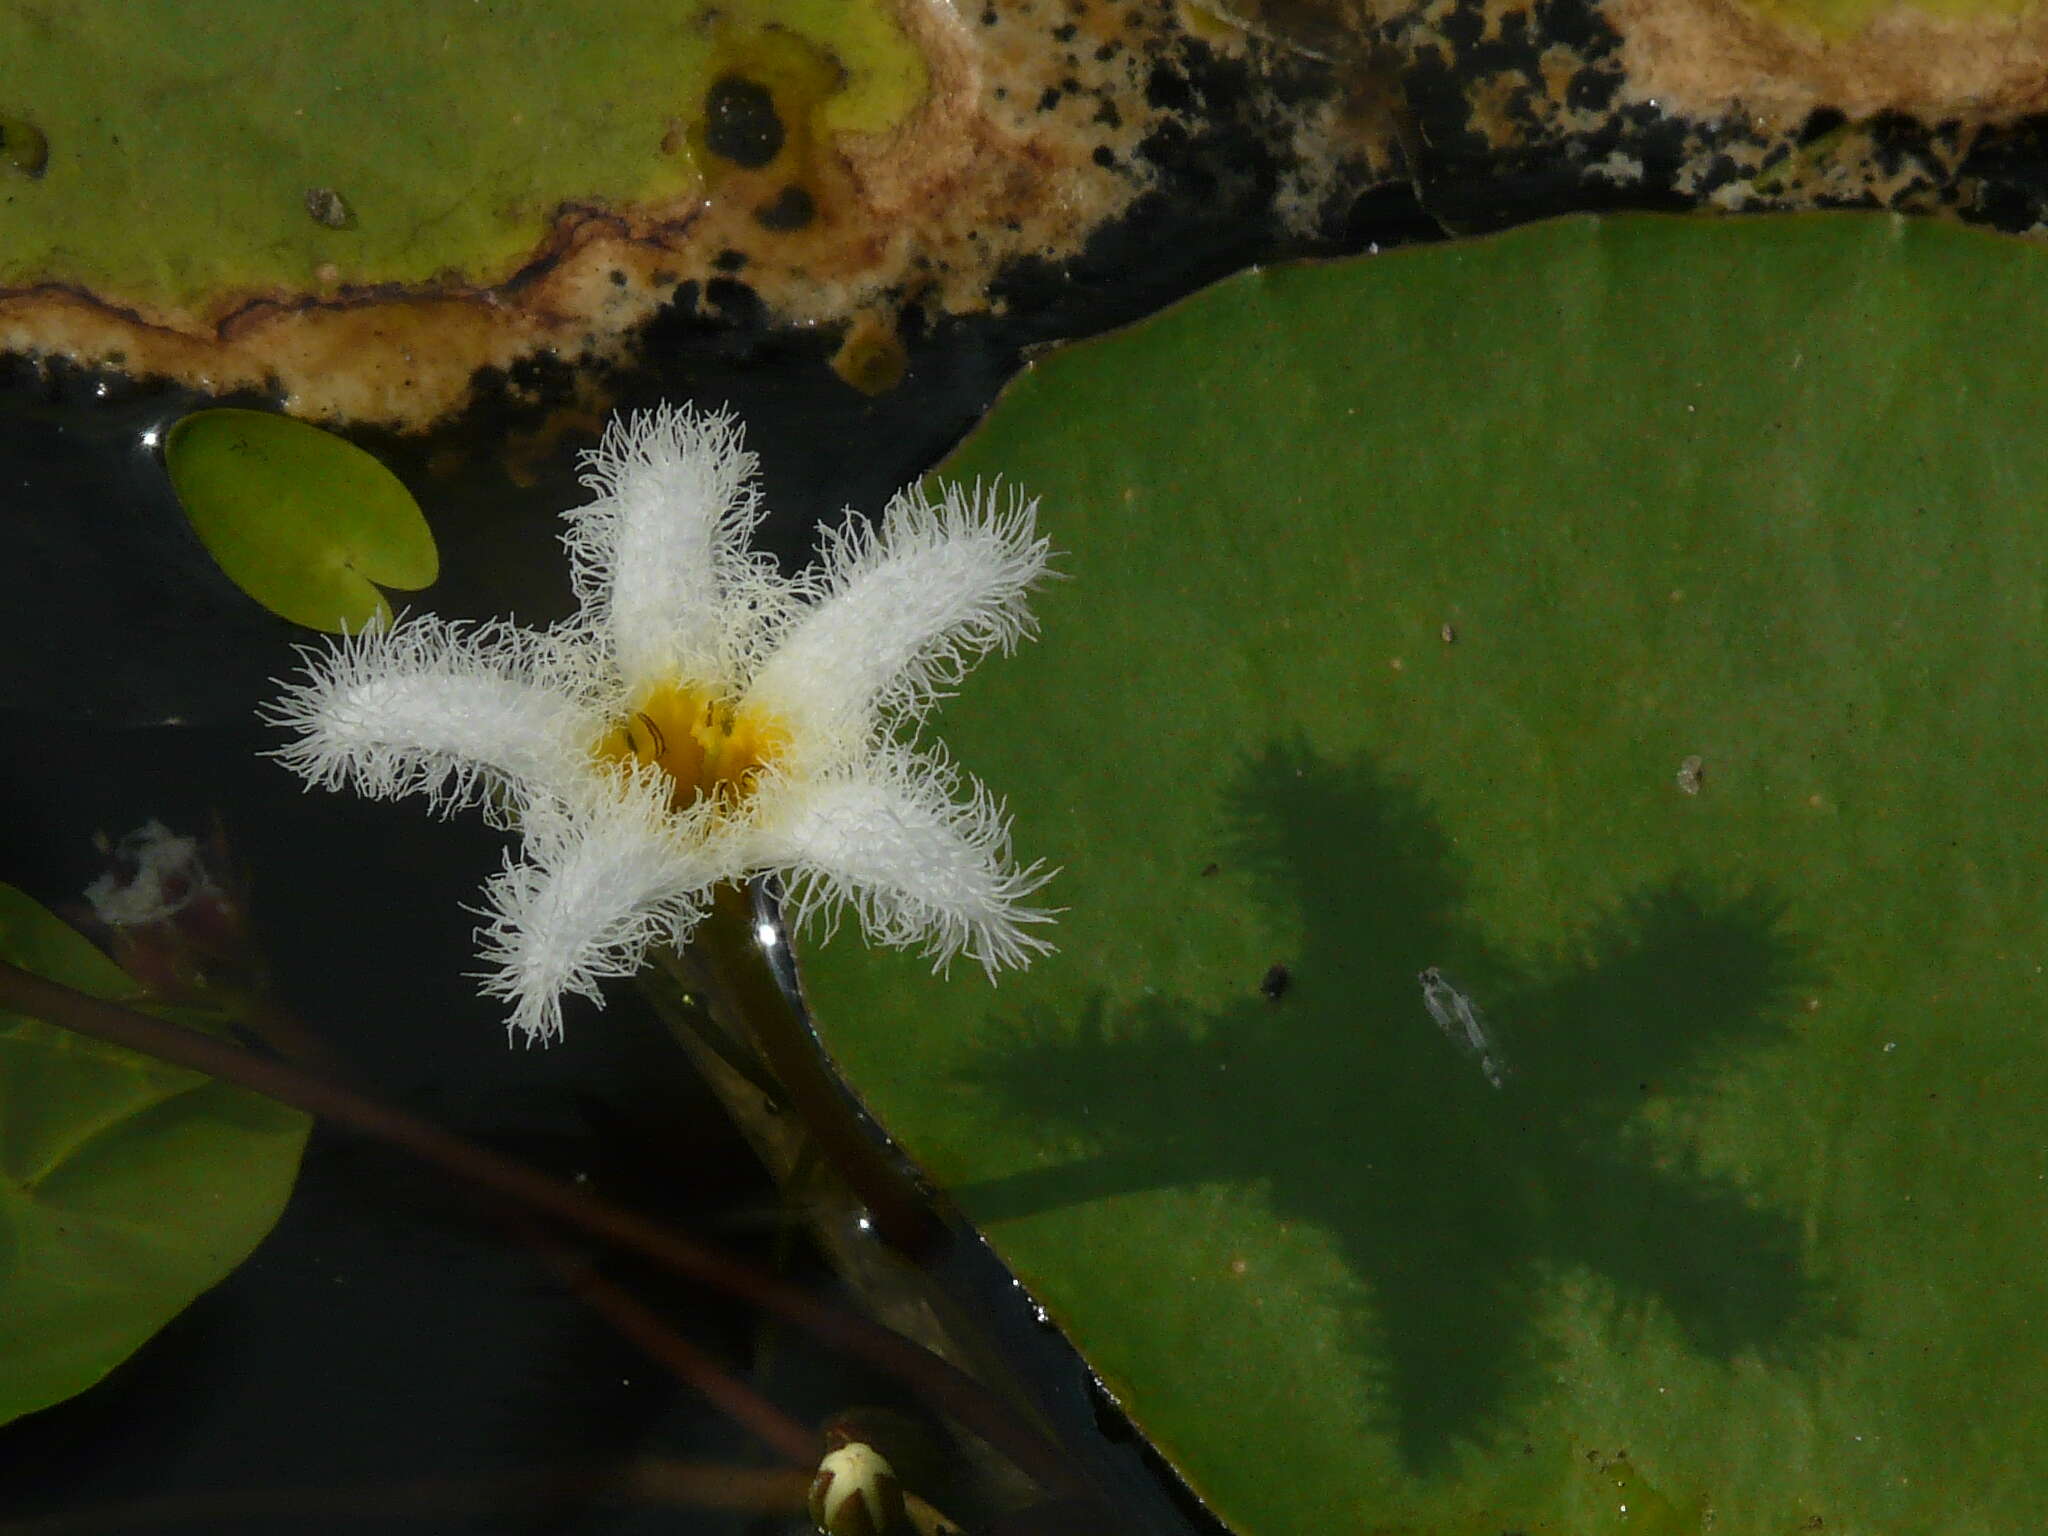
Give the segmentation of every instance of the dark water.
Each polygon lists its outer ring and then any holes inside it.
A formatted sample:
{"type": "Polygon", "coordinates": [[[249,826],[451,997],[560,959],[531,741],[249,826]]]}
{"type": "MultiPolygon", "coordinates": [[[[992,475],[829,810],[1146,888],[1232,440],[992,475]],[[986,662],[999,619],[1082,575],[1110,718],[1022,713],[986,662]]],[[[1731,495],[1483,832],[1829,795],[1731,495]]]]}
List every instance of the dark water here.
{"type": "MultiPolygon", "coordinates": [[[[507,1049],[498,1008],[476,997],[472,904],[505,843],[474,818],[432,821],[415,806],[308,793],[260,752],[275,744],[253,718],[309,635],[261,611],[223,578],[186,528],[153,444],[185,411],[233,400],[18,361],[0,365],[0,465],[10,489],[0,536],[12,599],[0,611],[0,873],[51,906],[75,901],[103,864],[96,848],[151,820],[199,834],[217,818],[247,880],[252,921],[279,995],[390,1100],[833,1292],[837,1281],[814,1254],[777,1245],[775,1189],[654,1018],[622,987],[606,1013],[577,1009],[565,1043],[540,1052],[507,1049]]],[[[0,1430],[0,1530],[610,1532],[786,1529],[788,1521],[674,1508],[611,1490],[622,1466],[648,1456],[746,1464],[759,1452],[597,1319],[457,1191],[397,1153],[319,1129],[285,1217],[257,1253],[92,1392],[0,1430]]],[[[772,512],[762,538],[789,567],[806,561],[816,523],[850,505],[872,512],[970,427],[1033,343],[1110,324],[1235,263],[1251,231],[1181,251],[1164,275],[1104,261],[1100,272],[1019,272],[1013,319],[914,333],[905,383],[879,398],[857,394],[829,371],[827,340],[777,334],[754,314],[671,316],[648,341],[669,366],[615,382],[622,408],[671,397],[730,402],[747,422],[772,512]]],[[[504,445],[536,420],[486,392],[475,414],[425,442],[351,433],[414,487],[440,541],[444,576],[419,602],[450,615],[550,622],[571,606],[557,514],[580,499],[572,438],[509,474],[504,445]]],[[[1133,1531],[1188,1529],[1171,1491],[1145,1471],[1122,1423],[985,1250],[967,1244],[943,1276],[1040,1392],[1133,1531]]],[[[606,1269],[722,1361],[766,1361],[755,1384],[806,1422],[863,1402],[918,1408],[899,1390],[737,1305],[614,1261],[606,1269]]]]}

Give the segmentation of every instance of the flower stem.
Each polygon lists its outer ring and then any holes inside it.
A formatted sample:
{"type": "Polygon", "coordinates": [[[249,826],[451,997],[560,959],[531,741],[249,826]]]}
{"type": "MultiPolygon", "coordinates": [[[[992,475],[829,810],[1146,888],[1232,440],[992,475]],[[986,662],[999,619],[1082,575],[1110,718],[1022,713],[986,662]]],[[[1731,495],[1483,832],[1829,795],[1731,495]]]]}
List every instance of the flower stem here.
{"type": "Polygon", "coordinates": [[[1006,1456],[1049,1492],[1092,1500],[1097,1496],[1060,1448],[1020,1420],[1002,1401],[964,1372],[900,1334],[822,1301],[795,1284],[409,1114],[294,1066],[72,989],[0,960],[0,1009],[18,1012],[242,1087],[400,1148],[460,1178],[660,1263],[671,1271],[749,1301],[811,1332],[824,1342],[893,1375],[1006,1456]]]}
{"type": "Polygon", "coordinates": [[[711,1006],[729,1008],[737,1017],[726,1022],[754,1043],[824,1161],[866,1208],[877,1234],[906,1258],[929,1262],[950,1242],[950,1232],[899,1158],[887,1147],[828,1065],[821,1045],[793,1007],[779,983],[757,934],[758,922],[750,892],[727,883],[717,888],[713,908],[691,940],[708,974],[711,1006]]]}

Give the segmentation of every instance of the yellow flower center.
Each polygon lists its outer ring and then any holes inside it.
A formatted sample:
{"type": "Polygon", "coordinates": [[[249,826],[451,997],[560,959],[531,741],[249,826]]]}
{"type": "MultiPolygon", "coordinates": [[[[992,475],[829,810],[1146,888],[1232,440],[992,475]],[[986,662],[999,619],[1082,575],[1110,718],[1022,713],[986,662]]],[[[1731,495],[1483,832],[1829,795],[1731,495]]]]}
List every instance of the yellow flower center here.
{"type": "Polygon", "coordinates": [[[595,754],[601,761],[651,763],[672,779],[671,805],[679,811],[708,795],[735,807],[750,794],[761,772],[787,749],[791,738],[779,718],[759,708],[743,708],[709,691],[679,682],[664,682],[644,692],[594,746],[595,754]]]}

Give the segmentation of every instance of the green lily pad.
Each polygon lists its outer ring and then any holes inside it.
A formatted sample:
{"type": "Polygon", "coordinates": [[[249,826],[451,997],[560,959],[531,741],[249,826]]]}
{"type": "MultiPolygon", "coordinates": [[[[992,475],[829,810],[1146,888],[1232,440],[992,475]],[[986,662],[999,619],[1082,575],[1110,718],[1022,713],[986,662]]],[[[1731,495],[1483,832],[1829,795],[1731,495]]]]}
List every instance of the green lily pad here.
{"type": "Polygon", "coordinates": [[[163,454],[172,482],[196,533],[229,578],[263,606],[295,623],[326,631],[356,630],[391,617],[379,585],[410,591],[426,587],[438,576],[438,550],[416,501],[398,477],[372,455],[328,432],[286,416],[247,410],[215,408],[183,418],[166,435],[163,454]]]}
{"type": "Polygon", "coordinates": [[[330,264],[352,284],[502,281],[528,259],[563,206],[676,203],[700,192],[703,177],[686,130],[702,122],[707,93],[741,41],[772,33],[818,50],[842,83],[819,109],[821,130],[872,132],[894,125],[924,96],[924,61],[886,6],[842,0],[621,0],[598,13],[572,0],[503,0],[487,7],[447,0],[368,0],[343,9],[286,7],[260,0],[213,0],[206,7],[0,7],[0,113],[15,114],[44,144],[36,181],[0,195],[0,288],[66,283],[120,304],[189,305],[237,288],[307,290],[330,264]]]}
{"type": "MultiPolygon", "coordinates": [[[[0,1423],[62,1400],[96,1383],[194,1299],[240,1263],[277,1220],[291,1189],[309,1125],[308,1117],[245,1092],[20,1015],[0,1012],[0,1362],[0,1423]]],[[[0,958],[102,998],[131,999],[136,984],[86,940],[16,889],[0,884],[0,958]]]]}
{"type": "Polygon", "coordinates": [[[2035,246],[1946,225],[1823,215],[1776,221],[1571,220],[1464,245],[1242,275],[1131,331],[1058,352],[1014,384],[946,473],[1005,477],[1039,494],[1069,577],[1041,594],[1042,641],[975,674],[936,724],[959,759],[1011,800],[1020,854],[1059,861],[1060,952],[994,988],[841,938],[806,958],[806,980],[826,1041],[883,1121],[958,1199],[1194,1488],[1242,1533],[2009,1531],[2048,1528],[2048,1324],[2047,1050],[2041,765],[2048,760],[2048,382],[2035,340],[2048,323],[2048,258],[2035,246]]]}

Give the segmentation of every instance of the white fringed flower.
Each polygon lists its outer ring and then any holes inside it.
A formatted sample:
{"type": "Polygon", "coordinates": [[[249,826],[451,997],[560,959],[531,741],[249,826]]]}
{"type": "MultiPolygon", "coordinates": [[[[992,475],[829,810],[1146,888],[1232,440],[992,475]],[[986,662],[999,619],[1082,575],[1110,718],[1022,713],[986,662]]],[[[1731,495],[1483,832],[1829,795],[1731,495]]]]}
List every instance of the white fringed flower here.
{"type": "Polygon", "coordinates": [[[989,650],[1007,650],[1034,628],[1025,599],[1046,568],[1047,546],[1034,532],[1035,503],[953,488],[937,503],[912,490],[895,497],[877,527],[857,517],[827,537],[819,563],[792,581],[748,545],[761,513],[754,464],[731,415],[664,408],[613,423],[585,466],[594,501],[566,515],[578,615],[547,632],[415,618],[333,642],[265,715],[298,735],[278,756],[311,784],[383,798],[418,793],[440,812],[472,804],[522,831],[522,854],[486,885],[486,991],[513,1003],[511,1024],[535,1041],[559,1035],[564,992],[601,1000],[598,981],[637,970],[650,944],[685,941],[718,883],[780,871],[794,921],[829,925],[850,905],[872,942],[922,947],[940,966],[964,951],[992,974],[1051,947],[1031,929],[1051,915],[1023,904],[1049,872],[1011,863],[1006,813],[984,787],[911,739],[928,710],[989,650]]]}

